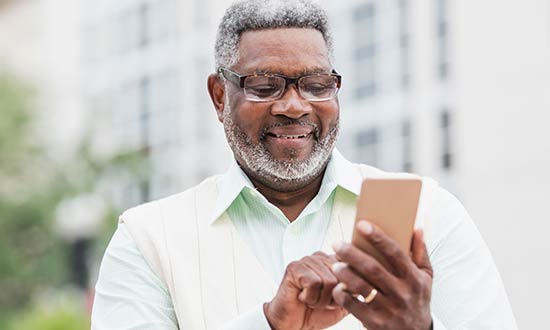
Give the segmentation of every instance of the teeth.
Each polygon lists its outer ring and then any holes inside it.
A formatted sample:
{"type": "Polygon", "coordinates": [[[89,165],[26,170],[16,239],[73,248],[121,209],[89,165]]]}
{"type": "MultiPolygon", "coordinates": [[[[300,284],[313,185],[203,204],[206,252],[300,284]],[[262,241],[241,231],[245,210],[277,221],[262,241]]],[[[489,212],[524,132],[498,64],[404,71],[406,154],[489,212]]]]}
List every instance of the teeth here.
{"type": "Polygon", "coordinates": [[[307,134],[295,135],[279,135],[275,134],[275,135],[277,138],[292,139],[303,138],[307,136],[307,134]]]}

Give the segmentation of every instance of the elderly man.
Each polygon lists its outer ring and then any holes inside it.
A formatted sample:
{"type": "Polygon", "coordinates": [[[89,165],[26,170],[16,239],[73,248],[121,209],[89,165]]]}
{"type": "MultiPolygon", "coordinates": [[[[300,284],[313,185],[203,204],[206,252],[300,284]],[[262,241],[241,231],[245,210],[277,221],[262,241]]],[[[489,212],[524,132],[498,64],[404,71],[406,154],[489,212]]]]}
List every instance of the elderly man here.
{"type": "Polygon", "coordinates": [[[401,252],[394,241],[367,221],[360,222],[356,228],[389,262],[391,269],[387,269],[368,254],[348,243],[353,228],[356,202],[362,180],[368,177],[392,178],[396,176],[368,166],[349,163],[334,148],[339,129],[339,105],[337,95],[342,79],[331,63],[332,47],[324,11],[309,1],[264,1],[249,0],[236,3],[228,9],[220,24],[216,44],[216,73],[208,76],[208,91],[235,158],[226,174],[210,178],[185,192],[126,211],[104,257],[97,285],[92,321],[92,329],[363,329],[427,330],[432,329],[517,329],[498,274],[488,251],[467,213],[456,199],[430,179],[425,178],[417,219],[418,230],[414,232],[410,255],[401,252]]]}

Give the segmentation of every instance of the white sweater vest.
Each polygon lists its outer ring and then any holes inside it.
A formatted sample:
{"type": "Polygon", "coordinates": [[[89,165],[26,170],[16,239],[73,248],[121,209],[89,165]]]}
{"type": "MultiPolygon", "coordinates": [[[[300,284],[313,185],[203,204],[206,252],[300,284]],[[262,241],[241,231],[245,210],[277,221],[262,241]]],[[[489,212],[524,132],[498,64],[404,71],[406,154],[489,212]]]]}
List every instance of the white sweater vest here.
{"type": "MultiPolygon", "coordinates": [[[[271,300],[277,291],[278,285],[265,270],[247,245],[240,237],[226,213],[214,223],[210,224],[212,208],[217,196],[217,182],[220,177],[213,177],[206,180],[199,185],[184,192],[128,210],[121,217],[120,221],[124,222],[142,254],[155,273],[165,284],[169,290],[177,318],[181,329],[205,330],[217,329],[242,313],[257,307],[263,303],[271,300]]],[[[343,189],[338,189],[335,198],[330,223],[323,246],[323,252],[333,255],[332,243],[341,240],[350,240],[355,216],[356,195],[343,189]]],[[[437,185],[434,180],[424,179],[423,188],[417,221],[417,227],[422,219],[421,215],[428,195],[437,185]]],[[[337,330],[364,329],[353,316],[349,315],[331,329],[337,330]]],[[[393,177],[394,175],[378,171],[366,166],[358,166],[364,177],[393,177]]]]}

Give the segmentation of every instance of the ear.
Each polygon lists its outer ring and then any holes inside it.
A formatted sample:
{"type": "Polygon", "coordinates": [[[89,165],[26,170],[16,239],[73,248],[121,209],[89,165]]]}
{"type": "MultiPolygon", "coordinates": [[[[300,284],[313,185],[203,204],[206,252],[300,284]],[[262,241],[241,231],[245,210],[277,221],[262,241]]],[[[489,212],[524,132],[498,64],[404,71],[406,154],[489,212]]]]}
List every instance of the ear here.
{"type": "Polygon", "coordinates": [[[217,113],[218,120],[223,123],[223,113],[225,106],[225,87],[223,82],[218,74],[212,74],[208,76],[207,86],[209,94],[212,102],[217,113]]]}

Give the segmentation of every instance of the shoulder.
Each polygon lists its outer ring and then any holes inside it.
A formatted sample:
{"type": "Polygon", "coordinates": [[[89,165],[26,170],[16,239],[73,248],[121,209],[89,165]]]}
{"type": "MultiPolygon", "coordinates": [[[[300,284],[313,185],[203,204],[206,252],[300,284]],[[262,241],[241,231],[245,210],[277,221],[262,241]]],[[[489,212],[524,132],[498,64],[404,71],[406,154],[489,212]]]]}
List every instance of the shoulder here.
{"type": "Polygon", "coordinates": [[[336,151],[333,155],[333,160],[331,164],[329,164],[331,172],[334,176],[339,185],[359,196],[363,179],[373,178],[371,179],[386,179],[413,178],[420,179],[424,182],[423,186],[430,188],[437,185],[434,179],[424,178],[416,174],[401,172],[389,172],[369,165],[351,162],[336,151]]]}
{"type": "Polygon", "coordinates": [[[429,208],[426,212],[426,220],[427,230],[430,231],[441,240],[449,236],[450,233],[457,231],[458,228],[466,226],[469,227],[475,227],[475,226],[469,214],[463,205],[457,197],[447,190],[441,187],[437,187],[433,194],[429,208]]]}
{"type": "Polygon", "coordinates": [[[169,254],[167,248],[167,238],[170,233],[176,231],[183,235],[193,233],[193,228],[197,221],[185,221],[196,217],[198,199],[215,193],[219,176],[214,176],[206,179],[198,185],[179,193],[128,209],[119,217],[119,224],[125,227],[138,249],[155,273],[166,283],[169,275],[165,270],[169,268],[169,254]]]}
{"type": "Polygon", "coordinates": [[[363,179],[369,178],[392,179],[420,179],[422,182],[422,198],[431,200],[437,195],[443,194],[446,198],[450,194],[445,190],[440,187],[438,181],[431,177],[427,176],[423,176],[415,173],[405,172],[398,172],[386,171],[369,165],[363,164],[352,164],[357,170],[361,175],[363,179]]]}
{"type": "Polygon", "coordinates": [[[353,167],[360,171],[362,178],[382,178],[389,179],[412,178],[417,178],[422,180],[422,187],[415,226],[424,229],[426,241],[430,251],[435,250],[441,244],[449,239],[450,235],[455,235],[460,232],[476,232],[475,226],[470,216],[458,198],[444,188],[433,178],[412,173],[398,172],[388,172],[375,167],[362,164],[353,164],[353,167]]]}
{"type": "Polygon", "coordinates": [[[136,206],[126,210],[120,217],[119,222],[132,224],[138,222],[142,222],[153,225],[157,222],[162,220],[167,215],[166,212],[172,212],[174,209],[183,211],[187,208],[192,207],[196,201],[197,197],[201,198],[206,194],[210,193],[210,194],[214,193],[217,188],[217,184],[221,177],[221,175],[216,175],[206,179],[199,184],[182,192],[175,194],[153,201],[136,206]]]}

